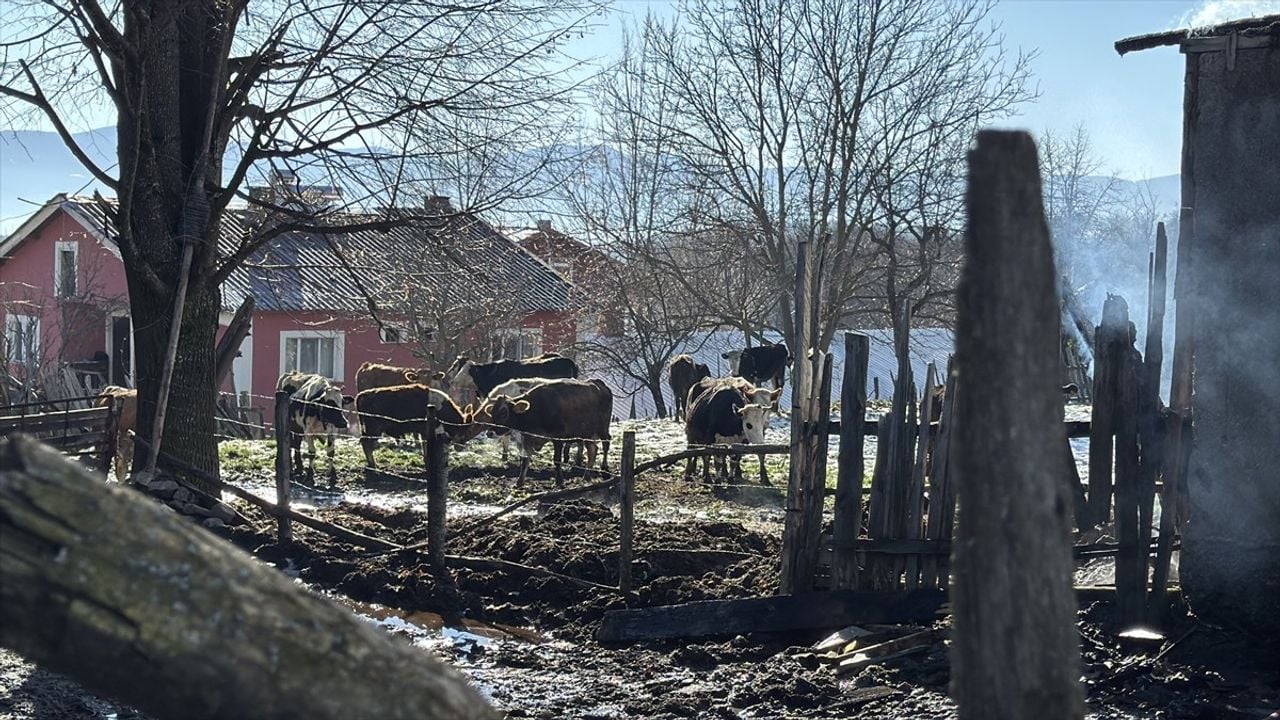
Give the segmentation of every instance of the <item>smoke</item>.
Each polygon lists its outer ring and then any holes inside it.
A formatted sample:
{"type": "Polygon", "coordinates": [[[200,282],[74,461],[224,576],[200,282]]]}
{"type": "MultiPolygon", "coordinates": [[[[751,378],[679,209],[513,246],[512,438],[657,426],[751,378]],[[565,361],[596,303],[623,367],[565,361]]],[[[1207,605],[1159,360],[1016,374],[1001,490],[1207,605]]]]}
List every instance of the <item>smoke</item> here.
{"type": "Polygon", "coordinates": [[[1208,0],[1186,14],[1179,20],[1178,26],[1191,28],[1215,25],[1234,20],[1280,13],[1280,0],[1208,0]]]}

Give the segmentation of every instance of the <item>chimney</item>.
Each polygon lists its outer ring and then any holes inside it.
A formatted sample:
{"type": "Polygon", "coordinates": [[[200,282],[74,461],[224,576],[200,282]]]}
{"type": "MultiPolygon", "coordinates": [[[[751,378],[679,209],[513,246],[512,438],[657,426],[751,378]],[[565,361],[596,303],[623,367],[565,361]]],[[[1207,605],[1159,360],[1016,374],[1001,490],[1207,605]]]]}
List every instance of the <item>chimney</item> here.
{"type": "Polygon", "coordinates": [[[431,212],[442,214],[452,213],[453,209],[450,202],[450,197],[446,195],[428,195],[424,200],[424,210],[431,212]]]}
{"type": "Polygon", "coordinates": [[[552,234],[554,232],[551,220],[547,219],[539,219],[536,223],[537,230],[546,235],[552,234]]]}

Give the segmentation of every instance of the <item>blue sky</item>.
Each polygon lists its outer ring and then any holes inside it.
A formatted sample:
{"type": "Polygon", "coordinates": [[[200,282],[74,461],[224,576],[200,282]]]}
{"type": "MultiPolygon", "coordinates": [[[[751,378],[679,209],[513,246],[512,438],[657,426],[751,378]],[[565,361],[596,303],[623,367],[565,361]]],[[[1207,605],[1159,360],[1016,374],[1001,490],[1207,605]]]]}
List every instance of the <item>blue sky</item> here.
{"type": "MultiPolygon", "coordinates": [[[[1113,50],[1114,41],[1128,36],[1258,14],[1280,13],[1280,0],[1004,0],[995,7],[990,18],[1000,24],[1009,48],[1040,51],[1032,67],[1042,96],[1005,125],[1033,130],[1069,131],[1079,123],[1088,129],[1106,170],[1128,180],[1178,174],[1180,152],[1183,57],[1173,46],[1120,56],[1113,50]]],[[[572,49],[577,56],[607,58],[619,48],[623,19],[642,19],[648,10],[667,18],[675,13],[675,2],[655,0],[616,0],[617,14],[572,49]]]]}

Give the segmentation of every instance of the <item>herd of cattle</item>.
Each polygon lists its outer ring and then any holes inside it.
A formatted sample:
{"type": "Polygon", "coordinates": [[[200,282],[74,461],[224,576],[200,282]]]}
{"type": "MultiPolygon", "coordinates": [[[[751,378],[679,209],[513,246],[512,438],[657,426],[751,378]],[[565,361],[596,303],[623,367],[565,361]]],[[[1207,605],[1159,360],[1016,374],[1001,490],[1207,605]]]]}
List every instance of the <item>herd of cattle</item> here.
{"type": "MultiPolygon", "coordinates": [[[[460,356],[448,370],[425,377],[419,370],[365,362],[355,374],[356,396],[344,395],[337,383],[317,374],[289,372],[279,378],[276,391],[289,394],[290,449],[294,471],[314,478],[315,439],[325,439],[329,485],[335,484],[334,435],[349,428],[347,412],[354,411],[367,467],[376,468],[374,452],[381,437],[418,439],[427,463],[428,408],[433,408],[440,431],[449,442],[460,445],[485,432],[503,438],[505,459],[507,443],[514,443],[522,456],[518,487],[526,480],[531,455],[549,443],[553,446],[556,478],[561,483],[570,445],[586,453],[585,471],[589,474],[599,457],[600,470],[607,473],[613,393],[601,379],[581,380],[576,362],[552,352],[535,358],[479,363],[460,356]],[[474,394],[475,400],[461,407],[455,399],[474,394]],[[307,441],[307,463],[303,460],[302,439],[307,441]]],[[[768,414],[775,410],[790,357],[784,344],[727,352],[732,377],[714,379],[706,365],[696,364],[688,354],[675,357],[669,366],[669,381],[675,398],[676,418],[683,421],[690,446],[724,443],[762,443],[768,414]],[[774,384],[773,390],[756,387],[767,380],[774,384]]],[[[102,389],[97,405],[105,406],[110,397],[121,409],[115,474],[122,480],[132,447],[137,411],[137,391],[110,385],[102,389]]]]}

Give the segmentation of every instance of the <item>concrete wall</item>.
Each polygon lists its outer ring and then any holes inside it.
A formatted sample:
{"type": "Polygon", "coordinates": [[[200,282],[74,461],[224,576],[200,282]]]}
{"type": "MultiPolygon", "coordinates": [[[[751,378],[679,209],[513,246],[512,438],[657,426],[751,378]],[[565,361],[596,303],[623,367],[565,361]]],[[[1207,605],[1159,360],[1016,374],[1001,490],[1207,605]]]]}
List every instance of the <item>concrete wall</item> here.
{"type": "Polygon", "coordinates": [[[1194,611],[1206,620],[1280,631],[1280,516],[1280,253],[1280,47],[1238,50],[1234,69],[1228,70],[1226,52],[1198,53],[1187,60],[1199,64],[1197,93],[1188,123],[1194,198],[1186,198],[1195,209],[1191,304],[1195,325],[1194,439],[1189,474],[1190,518],[1186,528],[1180,570],[1185,592],[1194,611]]]}

